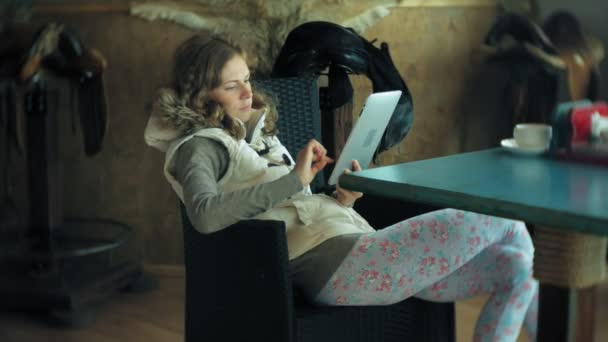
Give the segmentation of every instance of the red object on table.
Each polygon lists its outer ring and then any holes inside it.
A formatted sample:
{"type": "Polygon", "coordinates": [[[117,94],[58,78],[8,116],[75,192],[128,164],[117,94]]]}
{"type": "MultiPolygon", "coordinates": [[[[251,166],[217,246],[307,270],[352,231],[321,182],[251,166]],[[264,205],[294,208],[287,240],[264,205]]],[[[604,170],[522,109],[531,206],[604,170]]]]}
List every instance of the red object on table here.
{"type": "Polygon", "coordinates": [[[573,144],[588,143],[590,139],[591,125],[591,119],[594,114],[597,113],[601,116],[608,117],[608,104],[604,102],[597,102],[590,106],[576,108],[572,110],[571,117],[571,121],[573,132],[571,142],[573,144]]]}
{"type": "MultiPolygon", "coordinates": [[[[551,153],[551,157],[557,159],[568,160],[587,163],[608,166],[608,145],[593,143],[591,137],[591,128],[592,116],[596,113],[603,117],[608,118],[608,103],[604,102],[596,102],[588,106],[584,106],[573,108],[569,113],[562,116],[565,120],[567,114],[567,124],[568,128],[571,132],[570,138],[565,147],[554,149],[551,153]]],[[[564,129],[563,126],[556,129],[564,129]]]]}

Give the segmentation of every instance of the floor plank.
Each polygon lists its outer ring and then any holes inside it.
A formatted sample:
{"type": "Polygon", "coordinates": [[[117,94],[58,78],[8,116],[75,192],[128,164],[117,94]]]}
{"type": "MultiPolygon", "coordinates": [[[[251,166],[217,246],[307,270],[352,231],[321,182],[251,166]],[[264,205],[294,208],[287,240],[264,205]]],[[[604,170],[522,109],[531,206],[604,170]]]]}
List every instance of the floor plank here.
{"type": "MultiPolygon", "coordinates": [[[[182,266],[161,265],[145,266],[145,270],[155,275],[159,282],[159,289],[146,293],[119,293],[98,309],[98,314],[92,324],[82,329],[64,329],[56,327],[41,318],[12,313],[0,313],[0,342],[29,342],[33,341],[66,342],[173,342],[183,341],[184,304],[184,271],[182,266]]],[[[487,296],[479,296],[456,304],[457,342],[471,342],[475,322],[487,296]]],[[[608,279],[598,289],[598,301],[596,317],[596,335],[595,342],[608,341],[608,326],[603,322],[608,322],[608,279]]],[[[527,338],[522,334],[517,342],[528,342],[527,338]]]]}

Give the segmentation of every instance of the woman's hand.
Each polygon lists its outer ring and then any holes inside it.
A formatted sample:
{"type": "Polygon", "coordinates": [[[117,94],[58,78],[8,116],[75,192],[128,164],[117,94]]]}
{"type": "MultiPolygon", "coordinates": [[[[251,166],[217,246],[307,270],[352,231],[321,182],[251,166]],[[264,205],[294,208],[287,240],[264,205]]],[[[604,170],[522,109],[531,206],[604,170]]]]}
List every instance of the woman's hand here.
{"type": "MultiPolygon", "coordinates": [[[[355,201],[363,196],[363,192],[357,192],[348,190],[341,188],[337,183],[336,188],[335,197],[338,202],[345,206],[349,206],[349,207],[353,205],[355,201]]],[[[361,171],[361,166],[357,160],[352,160],[352,167],[354,171],[361,171]]],[[[344,174],[349,173],[352,171],[349,169],[344,169],[344,174]]]]}
{"type": "Polygon", "coordinates": [[[312,139],[307,144],[298,154],[295,167],[295,173],[299,176],[301,183],[305,186],[309,185],[312,181],[317,173],[325,167],[329,163],[333,163],[333,159],[326,156],[327,150],[316,140],[312,139]]]}

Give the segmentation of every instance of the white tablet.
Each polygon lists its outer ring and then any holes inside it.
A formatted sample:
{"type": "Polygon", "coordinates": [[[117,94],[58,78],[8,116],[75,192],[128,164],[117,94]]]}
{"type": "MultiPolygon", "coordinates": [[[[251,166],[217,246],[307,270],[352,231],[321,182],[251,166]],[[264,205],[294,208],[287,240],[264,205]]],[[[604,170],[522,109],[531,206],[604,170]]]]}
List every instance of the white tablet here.
{"type": "Polygon", "coordinates": [[[390,91],[370,94],[361,110],[360,115],[353,128],[336,163],[328,182],[329,185],[335,185],[339,177],[343,173],[345,169],[352,169],[352,160],[358,160],[363,170],[368,167],[379,144],[382,136],[397,105],[402,91],[390,91]]]}

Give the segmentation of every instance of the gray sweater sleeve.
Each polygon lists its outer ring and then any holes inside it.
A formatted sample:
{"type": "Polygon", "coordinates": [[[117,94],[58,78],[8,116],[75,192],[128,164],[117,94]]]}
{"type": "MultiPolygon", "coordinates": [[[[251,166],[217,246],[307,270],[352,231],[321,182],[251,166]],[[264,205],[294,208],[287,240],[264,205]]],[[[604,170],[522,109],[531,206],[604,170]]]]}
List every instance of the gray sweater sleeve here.
{"type": "Polygon", "coordinates": [[[219,192],[218,182],[227,170],[230,160],[227,149],[218,142],[208,138],[200,137],[194,137],[179,147],[176,155],[175,166],[175,175],[177,180],[183,187],[184,204],[193,226],[202,233],[211,233],[222,229],[244,219],[249,219],[271,208],[304,188],[296,173],[292,172],[274,181],[227,193],[219,192]]]}

